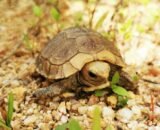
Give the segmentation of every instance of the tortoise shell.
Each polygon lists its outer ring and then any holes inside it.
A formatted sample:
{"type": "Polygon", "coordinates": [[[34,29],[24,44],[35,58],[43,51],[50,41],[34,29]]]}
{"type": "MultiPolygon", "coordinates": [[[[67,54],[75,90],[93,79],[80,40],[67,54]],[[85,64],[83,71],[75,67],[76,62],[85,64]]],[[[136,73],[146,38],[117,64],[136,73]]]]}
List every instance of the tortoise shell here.
{"type": "Polygon", "coordinates": [[[92,30],[86,28],[80,27],[73,27],[65,30],[56,35],[41,52],[37,58],[37,70],[40,74],[49,79],[59,79],[66,78],[76,73],[82,69],[84,65],[88,63],[88,62],[97,61],[105,61],[118,66],[120,67],[124,67],[125,65],[120,54],[118,50],[112,42],[107,40],[103,36],[96,32],[92,30]]]}

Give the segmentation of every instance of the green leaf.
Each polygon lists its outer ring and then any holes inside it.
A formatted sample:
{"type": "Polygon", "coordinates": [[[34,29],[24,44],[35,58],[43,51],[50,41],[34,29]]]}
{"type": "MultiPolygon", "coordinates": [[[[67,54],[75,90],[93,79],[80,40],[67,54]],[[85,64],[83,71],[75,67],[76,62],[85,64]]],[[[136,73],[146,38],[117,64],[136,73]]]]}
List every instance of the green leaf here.
{"type": "Polygon", "coordinates": [[[2,127],[8,130],[12,129],[7,126],[6,125],[0,118],[0,129],[2,127]]]}
{"type": "Polygon", "coordinates": [[[33,50],[34,46],[31,42],[29,38],[28,34],[24,34],[23,38],[24,44],[27,49],[31,51],[33,50]]]}
{"type": "Polygon", "coordinates": [[[120,77],[118,72],[115,72],[112,78],[111,85],[114,85],[118,83],[119,81],[119,79],[120,77]]]}
{"type": "Polygon", "coordinates": [[[13,112],[13,93],[10,93],[8,99],[8,109],[7,114],[6,125],[10,127],[11,127],[11,123],[13,112]]]}
{"type": "Polygon", "coordinates": [[[92,123],[92,127],[91,125],[92,130],[101,130],[101,124],[100,126],[101,122],[101,113],[100,108],[96,106],[94,110],[93,111],[93,116],[92,123]]]}
{"type": "Polygon", "coordinates": [[[95,26],[95,30],[96,30],[101,26],[102,26],[103,23],[108,13],[104,13],[99,19],[96,24],[95,26]]]}
{"type": "Polygon", "coordinates": [[[126,89],[120,86],[115,85],[111,85],[113,86],[111,87],[113,92],[118,95],[124,96],[128,96],[128,93],[126,89]]]}
{"type": "Polygon", "coordinates": [[[98,97],[100,97],[104,95],[105,93],[105,91],[103,90],[96,90],[94,95],[98,97]]]}
{"type": "Polygon", "coordinates": [[[111,124],[107,126],[106,129],[107,130],[114,130],[114,128],[111,124]]]}
{"type": "Polygon", "coordinates": [[[152,0],[139,0],[141,1],[137,0],[138,2],[145,5],[150,4],[148,3],[152,0]]]}
{"type": "Polygon", "coordinates": [[[139,80],[139,76],[135,74],[132,78],[134,80],[132,81],[136,81],[135,82],[139,80]]]}
{"type": "Polygon", "coordinates": [[[40,6],[35,5],[34,7],[33,5],[33,12],[35,16],[40,17],[42,16],[42,12],[43,12],[40,6]]]}
{"type": "Polygon", "coordinates": [[[66,130],[68,127],[68,123],[67,123],[60,125],[56,126],[55,130],[66,130]]]}
{"type": "Polygon", "coordinates": [[[68,124],[68,126],[69,130],[82,130],[79,124],[79,122],[74,119],[71,119],[68,124]]]}
{"type": "Polygon", "coordinates": [[[130,32],[132,26],[133,20],[134,19],[130,19],[126,20],[123,24],[120,25],[119,30],[120,34],[124,35],[126,32],[130,32]]]}
{"type": "Polygon", "coordinates": [[[56,8],[52,8],[50,13],[51,13],[52,16],[57,22],[60,18],[60,14],[56,8]]]}
{"type": "Polygon", "coordinates": [[[118,100],[117,107],[123,107],[127,104],[128,98],[129,97],[119,96],[118,95],[118,100]]]}

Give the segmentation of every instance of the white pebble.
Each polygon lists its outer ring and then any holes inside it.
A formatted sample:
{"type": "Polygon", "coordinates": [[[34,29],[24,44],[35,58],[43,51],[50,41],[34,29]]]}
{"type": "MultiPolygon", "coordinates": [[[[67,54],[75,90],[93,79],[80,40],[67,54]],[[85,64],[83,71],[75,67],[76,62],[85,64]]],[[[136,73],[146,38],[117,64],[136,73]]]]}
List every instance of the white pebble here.
{"type": "Polygon", "coordinates": [[[85,114],[87,111],[87,107],[86,106],[82,106],[78,108],[78,112],[81,114],[85,114]]]}
{"type": "Polygon", "coordinates": [[[154,112],[156,116],[160,116],[160,107],[159,106],[155,106],[155,111],[154,112]]]}
{"type": "Polygon", "coordinates": [[[120,121],[125,123],[129,122],[132,118],[133,117],[133,113],[130,109],[126,108],[124,108],[119,110],[118,109],[116,116],[116,118],[120,120],[120,121]]]}
{"type": "Polygon", "coordinates": [[[33,108],[29,108],[27,112],[27,114],[32,114],[33,112],[33,108]]]}
{"type": "Polygon", "coordinates": [[[160,130],[160,126],[152,126],[147,129],[149,130],[160,130]]]}
{"type": "Polygon", "coordinates": [[[48,123],[40,123],[39,125],[38,123],[39,128],[43,130],[50,130],[49,125],[48,123]]]}
{"type": "Polygon", "coordinates": [[[136,116],[140,117],[141,115],[141,107],[139,106],[133,106],[131,109],[134,114],[136,114],[136,116]]]}
{"type": "Polygon", "coordinates": [[[104,107],[102,110],[103,119],[104,118],[111,120],[115,117],[115,113],[111,107],[104,107]]]}
{"type": "Polygon", "coordinates": [[[34,123],[37,119],[38,117],[35,115],[34,115],[27,117],[24,121],[24,125],[28,125],[34,123]]]}
{"type": "Polygon", "coordinates": [[[66,123],[68,121],[68,117],[63,115],[62,114],[61,121],[62,123],[66,123]]]}
{"type": "Polygon", "coordinates": [[[59,112],[63,113],[64,114],[68,113],[66,111],[66,107],[65,102],[61,102],[58,108],[59,112]]]}

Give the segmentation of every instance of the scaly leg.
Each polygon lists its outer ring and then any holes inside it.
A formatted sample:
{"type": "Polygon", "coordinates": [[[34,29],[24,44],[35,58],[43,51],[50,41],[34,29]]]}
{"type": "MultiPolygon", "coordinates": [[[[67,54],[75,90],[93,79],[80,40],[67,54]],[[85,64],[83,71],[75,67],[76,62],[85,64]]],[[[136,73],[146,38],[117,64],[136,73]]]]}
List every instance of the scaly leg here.
{"type": "Polygon", "coordinates": [[[71,76],[71,78],[70,76],[68,80],[68,78],[60,80],[55,82],[49,86],[45,88],[41,88],[37,90],[37,91],[33,93],[33,96],[38,97],[53,97],[61,94],[69,90],[73,90],[75,91],[77,90],[79,85],[77,81],[76,76],[71,76]]]}

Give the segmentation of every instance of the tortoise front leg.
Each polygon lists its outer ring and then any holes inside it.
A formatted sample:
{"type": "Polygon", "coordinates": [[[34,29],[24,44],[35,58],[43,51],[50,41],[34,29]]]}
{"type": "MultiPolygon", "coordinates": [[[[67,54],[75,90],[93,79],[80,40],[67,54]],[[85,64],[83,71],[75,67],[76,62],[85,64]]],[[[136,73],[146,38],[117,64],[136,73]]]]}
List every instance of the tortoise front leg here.
{"type": "Polygon", "coordinates": [[[62,93],[63,91],[63,87],[58,85],[59,84],[51,84],[51,85],[45,88],[41,88],[34,92],[33,95],[33,96],[38,97],[53,97],[62,93]]]}
{"type": "Polygon", "coordinates": [[[78,83],[75,75],[72,76],[68,78],[57,81],[53,83],[49,86],[45,88],[41,88],[34,92],[33,95],[33,96],[38,97],[53,97],[64,93],[68,91],[75,91],[77,90],[79,85],[78,83]]]}

